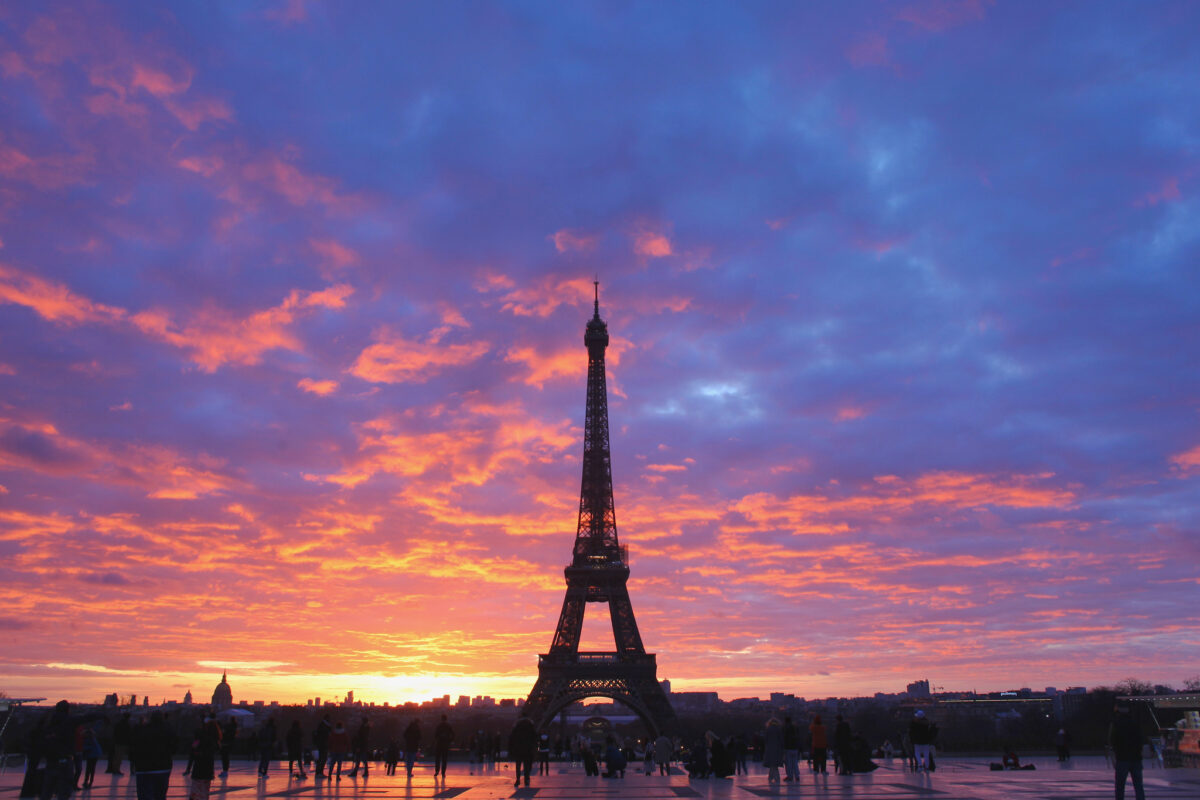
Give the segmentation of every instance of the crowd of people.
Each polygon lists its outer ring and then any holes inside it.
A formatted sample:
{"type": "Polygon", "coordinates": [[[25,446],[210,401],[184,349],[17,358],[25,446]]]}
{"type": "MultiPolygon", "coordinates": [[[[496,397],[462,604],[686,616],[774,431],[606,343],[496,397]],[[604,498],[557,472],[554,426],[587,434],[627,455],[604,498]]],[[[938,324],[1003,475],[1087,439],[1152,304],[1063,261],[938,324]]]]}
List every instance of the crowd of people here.
{"type": "MultiPolygon", "coordinates": [[[[723,779],[746,773],[751,752],[760,757],[769,783],[800,781],[802,758],[813,775],[826,776],[830,760],[835,774],[850,775],[877,769],[870,746],[839,713],[828,727],[817,713],[802,727],[788,715],[769,718],[759,732],[721,737],[710,730],[690,741],[663,735],[647,740],[622,740],[609,731],[601,742],[589,735],[551,741],[524,712],[506,737],[480,730],[462,743],[469,756],[470,770],[492,768],[505,756],[514,763],[514,786],[531,786],[535,759],[539,775],[549,775],[551,754],[584,768],[585,775],[620,779],[640,758],[644,774],[670,775],[680,768],[692,779],[723,779]]],[[[64,800],[94,784],[98,760],[108,752],[107,773],[120,776],[127,759],[140,800],[164,800],[179,741],[162,712],[155,711],[135,723],[127,712],[110,724],[101,713],[72,714],[70,704],[61,700],[51,713],[40,719],[30,733],[26,777],[19,796],[64,800]],[[106,751],[96,730],[100,724],[109,724],[106,751]]],[[[422,753],[433,756],[434,778],[444,778],[456,734],[445,713],[428,737],[414,716],[399,737],[391,737],[384,748],[375,750],[370,719],[364,715],[352,729],[326,712],[307,735],[299,720],[293,720],[280,740],[273,716],[252,731],[259,778],[267,778],[274,761],[285,753],[289,778],[341,781],[343,775],[367,778],[373,762],[382,761],[386,775],[395,775],[402,760],[409,777],[422,753]]],[[[190,737],[185,774],[189,779],[189,800],[208,800],[213,779],[229,775],[231,751],[239,732],[236,718],[206,712],[190,737]]],[[[1123,798],[1125,782],[1132,781],[1137,799],[1142,799],[1141,754],[1144,739],[1127,706],[1119,708],[1110,735],[1118,798],[1123,798]]],[[[922,709],[916,709],[903,735],[900,752],[914,772],[933,772],[938,730],[922,709]]],[[[1060,762],[1070,758],[1070,736],[1061,728],[1054,740],[1060,762]]],[[[1008,751],[995,769],[1029,769],[1008,751]]],[[[874,751],[889,758],[896,751],[888,741],[874,751]]]]}

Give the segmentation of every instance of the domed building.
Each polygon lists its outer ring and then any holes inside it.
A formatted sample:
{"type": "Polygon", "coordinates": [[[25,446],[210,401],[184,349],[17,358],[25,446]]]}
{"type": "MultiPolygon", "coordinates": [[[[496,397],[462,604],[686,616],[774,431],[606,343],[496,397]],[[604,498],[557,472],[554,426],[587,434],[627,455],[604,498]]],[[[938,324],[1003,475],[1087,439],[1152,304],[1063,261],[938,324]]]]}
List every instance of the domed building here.
{"type": "Polygon", "coordinates": [[[227,681],[227,673],[223,671],[222,679],[214,690],[212,697],[212,704],[214,711],[220,711],[232,707],[233,702],[231,689],[227,681]]]}

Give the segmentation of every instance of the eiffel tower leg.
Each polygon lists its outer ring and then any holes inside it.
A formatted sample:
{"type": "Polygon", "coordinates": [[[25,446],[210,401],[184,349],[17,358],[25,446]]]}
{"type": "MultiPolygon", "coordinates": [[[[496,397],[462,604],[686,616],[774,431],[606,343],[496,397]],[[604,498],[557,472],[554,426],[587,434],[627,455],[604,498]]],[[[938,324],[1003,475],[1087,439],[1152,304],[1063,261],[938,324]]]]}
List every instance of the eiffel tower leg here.
{"type": "Polygon", "coordinates": [[[580,641],[585,610],[587,591],[586,587],[568,585],[558,625],[551,648],[552,652],[565,650],[572,652],[577,651],[580,641]]]}
{"type": "Polygon", "coordinates": [[[623,582],[618,586],[614,586],[608,589],[610,614],[617,652],[622,653],[645,653],[627,589],[623,582]]]}

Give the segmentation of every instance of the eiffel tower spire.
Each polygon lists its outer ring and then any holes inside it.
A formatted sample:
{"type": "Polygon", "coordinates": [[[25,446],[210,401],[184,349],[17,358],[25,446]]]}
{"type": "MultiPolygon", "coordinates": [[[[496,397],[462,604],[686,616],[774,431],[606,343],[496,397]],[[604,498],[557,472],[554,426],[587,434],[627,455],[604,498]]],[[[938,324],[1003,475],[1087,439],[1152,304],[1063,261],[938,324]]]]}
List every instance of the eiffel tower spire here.
{"type": "Polygon", "coordinates": [[[579,511],[573,565],[584,566],[602,563],[624,563],[624,555],[618,542],[612,483],[606,384],[605,353],[609,340],[606,323],[599,316],[598,281],[595,281],[594,317],[587,323],[584,340],[588,353],[588,373],[582,474],[579,511]]]}
{"type": "Polygon", "coordinates": [[[564,570],[567,588],[560,617],[549,652],[539,657],[539,677],[524,708],[539,728],[548,723],[559,710],[576,701],[591,697],[607,697],[626,704],[643,720],[652,736],[675,728],[676,718],[667,696],[656,679],[656,656],[645,652],[627,590],[629,571],[625,549],[618,542],[612,482],[604,354],[609,342],[607,326],[599,315],[598,280],[595,284],[594,315],[586,324],[584,342],[588,352],[588,373],[581,488],[578,521],[572,561],[564,570]],[[580,652],[579,647],[585,610],[588,603],[608,603],[616,651],[580,652]]]}

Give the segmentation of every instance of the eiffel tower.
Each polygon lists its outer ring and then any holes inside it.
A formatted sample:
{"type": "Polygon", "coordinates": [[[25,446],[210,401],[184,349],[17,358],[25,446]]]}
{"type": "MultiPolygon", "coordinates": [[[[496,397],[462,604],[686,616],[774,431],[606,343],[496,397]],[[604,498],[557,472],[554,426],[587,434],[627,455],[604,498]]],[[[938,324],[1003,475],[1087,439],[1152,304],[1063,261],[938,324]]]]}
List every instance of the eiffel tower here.
{"type": "Polygon", "coordinates": [[[587,323],[584,340],[589,355],[582,475],[578,521],[572,563],[565,568],[566,595],[550,651],[539,656],[539,677],[523,708],[540,730],[569,705],[589,697],[606,697],[624,704],[642,719],[652,737],[677,730],[676,715],[657,679],[655,654],[645,652],[626,586],[630,571],[627,562],[627,549],[618,543],[612,484],[604,353],[609,343],[606,323],[599,316],[597,280],[593,318],[587,323]],[[579,647],[586,603],[608,602],[616,648],[615,652],[580,652],[579,647]]]}

